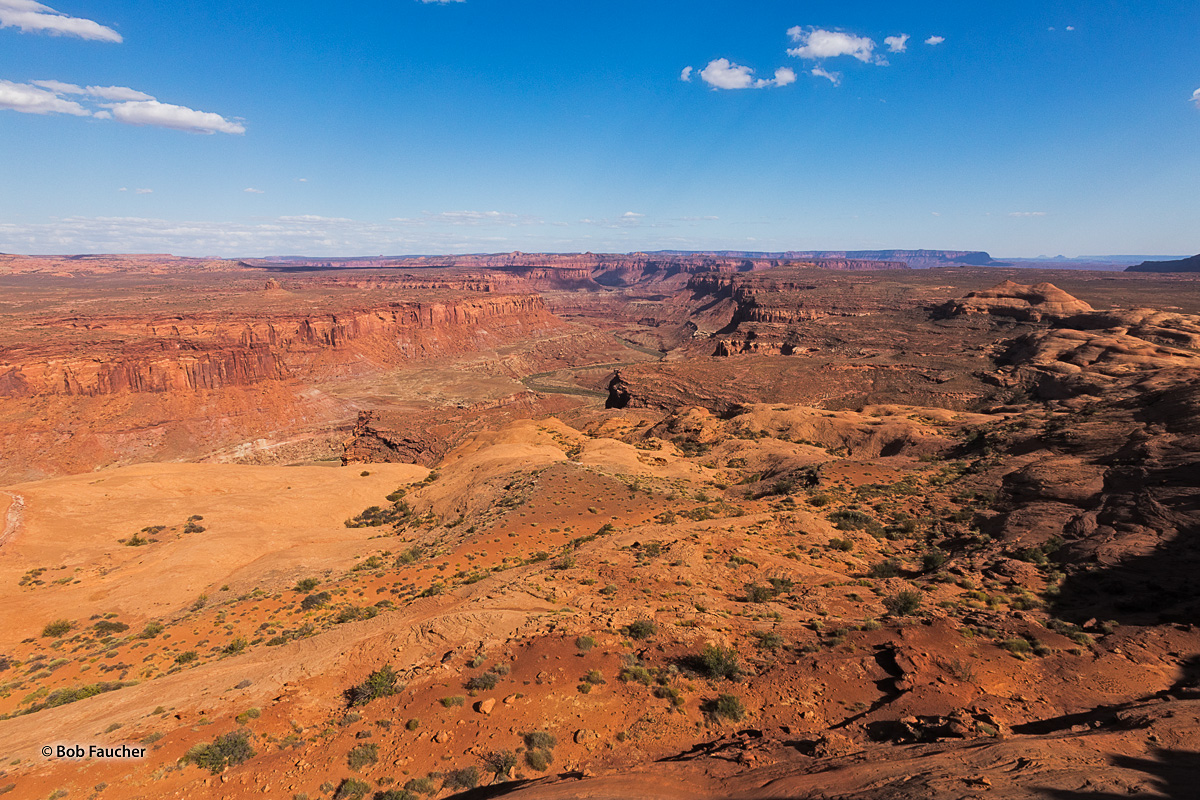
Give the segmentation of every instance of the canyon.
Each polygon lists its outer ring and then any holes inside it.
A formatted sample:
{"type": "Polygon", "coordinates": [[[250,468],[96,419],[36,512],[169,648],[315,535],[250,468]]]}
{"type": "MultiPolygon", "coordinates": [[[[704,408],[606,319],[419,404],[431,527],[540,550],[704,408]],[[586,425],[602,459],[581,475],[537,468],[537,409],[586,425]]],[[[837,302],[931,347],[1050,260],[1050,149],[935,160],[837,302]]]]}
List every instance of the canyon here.
{"type": "Polygon", "coordinates": [[[0,791],[15,797],[556,798],[968,798],[1187,797],[1200,770],[1200,593],[1200,286],[1195,275],[1017,269],[970,250],[779,253],[512,254],[351,259],[178,259],[170,256],[0,257],[0,753],[0,791]],[[43,745],[143,746],[137,761],[43,757],[43,745]]]}

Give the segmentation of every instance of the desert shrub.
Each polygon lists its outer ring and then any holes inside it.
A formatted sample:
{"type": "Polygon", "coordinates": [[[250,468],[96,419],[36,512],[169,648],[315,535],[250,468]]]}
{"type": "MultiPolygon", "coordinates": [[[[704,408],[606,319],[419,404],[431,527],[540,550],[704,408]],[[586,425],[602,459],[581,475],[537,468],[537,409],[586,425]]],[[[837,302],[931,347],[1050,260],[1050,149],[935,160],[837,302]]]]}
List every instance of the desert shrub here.
{"type": "Polygon", "coordinates": [[[405,502],[395,502],[392,506],[385,508],[378,506],[371,506],[352,518],[345,520],[344,525],[349,528],[378,527],[389,524],[396,524],[402,522],[411,516],[411,510],[405,502]]]}
{"type": "Polygon", "coordinates": [[[775,651],[781,648],[783,644],[783,637],[774,631],[754,631],[752,635],[757,639],[756,645],[761,649],[771,651],[775,651]]]}
{"type": "Polygon", "coordinates": [[[552,755],[549,751],[542,749],[535,749],[533,750],[527,750],[525,754],[525,762],[531,768],[538,771],[544,771],[548,769],[552,763],[553,759],[552,755]]]}
{"type": "Polygon", "coordinates": [[[639,662],[635,656],[627,656],[624,664],[618,675],[618,680],[624,683],[632,681],[646,685],[650,684],[653,676],[649,670],[639,662]]]}
{"type": "Polygon", "coordinates": [[[831,549],[843,552],[848,552],[852,550],[854,545],[852,540],[845,538],[831,538],[829,541],[827,546],[831,549]]]}
{"type": "Polygon", "coordinates": [[[731,648],[725,648],[708,643],[696,660],[696,664],[703,675],[714,679],[723,678],[735,681],[740,675],[740,671],[737,653],[731,648]]]}
{"type": "Polygon", "coordinates": [[[420,778],[414,778],[407,781],[403,788],[407,791],[415,795],[420,794],[432,795],[437,793],[438,788],[433,780],[429,777],[424,777],[420,778]]]}
{"type": "Polygon", "coordinates": [[[222,653],[229,655],[233,655],[238,654],[245,650],[248,645],[246,638],[238,637],[231,641],[223,648],[222,653]]]}
{"type": "Polygon", "coordinates": [[[884,598],[883,603],[888,612],[895,616],[905,616],[914,613],[922,603],[922,596],[919,591],[908,589],[884,598]]]}
{"type": "Polygon", "coordinates": [[[198,653],[192,649],[178,654],[175,659],[176,663],[181,664],[185,664],[193,662],[198,659],[198,653]]]}
{"type": "Polygon", "coordinates": [[[543,749],[550,750],[554,749],[557,743],[556,737],[547,731],[531,731],[523,734],[523,740],[527,749],[543,749]]]}
{"type": "Polygon", "coordinates": [[[897,559],[891,558],[873,565],[868,572],[868,577],[879,579],[885,579],[897,577],[901,572],[901,564],[897,559]]]}
{"type": "Polygon", "coordinates": [[[465,701],[465,697],[461,696],[449,696],[441,699],[440,702],[442,706],[447,708],[464,706],[465,701]]]}
{"type": "Polygon", "coordinates": [[[347,778],[342,781],[333,796],[334,800],[359,800],[364,797],[370,789],[369,784],[364,781],[351,778],[347,778]]]}
{"type": "Polygon", "coordinates": [[[350,605],[341,608],[332,621],[336,624],[342,624],[350,622],[365,620],[373,618],[378,614],[378,608],[374,606],[368,606],[362,607],[350,605]]]}
{"type": "Polygon", "coordinates": [[[443,789],[454,790],[475,788],[479,783],[479,772],[477,767],[472,766],[462,769],[456,770],[446,773],[443,779],[443,789]]]}
{"type": "Polygon", "coordinates": [[[634,622],[627,626],[626,633],[630,638],[638,640],[644,640],[654,636],[657,631],[657,626],[652,620],[646,619],[642,619],[634,622]]]}
{"type": "Polygon", "coordinates": [[[420,720],[416,718],[410,718],[405,725],[406,730],[411,731],[417,730],[420,726],[420,720]]]}
{"type": "Polygon", "coordinates": [[[745,590],[745,596],[746,602],[757,603],[762,603],[770,601],[776,597],[777,593],[773,587],[751,583],[746,585],[745,590]]]}
{"type": "Polygon", "coordinates": [[[499,680],[500,676],[490,671],[471,678],[466,682],[465,688],[475,691],[482,690],[490,690],[495,688],[499,680]]]}
{"type": "Polygon", "coordinates": [[[375,743],[367,743],[355,746],[349,752],[347,756],[348,765],[351,769],[358,770],[365,766],[378,762],[378,745],[375,743]]]}
{"type": "Polygon", "coordinates": [[[321,608],[328,604],[332,598],[329,592],[322,592],[308,595],[300,602],[300,608],[306,611],[321,608]]]}
{"type": "Polygon", "coordinates": [[[923,554],[922,559],[922,572],[932,572],[937,570],[944,566],[948,558],[946,553],[938,549],[932,549],[923,554]]]}
{"type": "Polygon", "coordinates": [[[737,722],[745,718],[745,708],[739,698],[730,694],[720,694],[718,697],[705,703],[702,710],[711,718],[715,720],[724,719],[737,722]]]}
{"type": "Polygon", "coordinates": [[[206,531],[205,527],[199,524],[194,520],[188,520],[183,527],[183,533],[187,534],[196,533],[201,533],[206,531]]]}
{"type": "Polygon", "coordinates": [[[498,777],[506,776],[518,765],[518,758],[512,751],[506,750],[493,751],[484,756],[483,760],[486,768],[489,772],[498,777]]]}
{"type": "Polygon", "coordinates": [[[347,690],[345,695],[350,708],[365,705],[376,699],[394,695],[397,690],[397,676],[391,665],[386,665],[373,672],[361,683],[347,690]]]}
{"type": "Polygon", "coordinates": [[[104,635],[108,635],[116,633],[120,633],[128,630],[129,626],[125,623],[103,620],[94,624],[93,629],[99,634],[104,635]]]}
{"type": "Polygon", "coordinates": [[[320,582],[318,578],[313,577],[310,577],[299,580],[293,590],[300,593],[306,593],[310,592],[318,586],[320,582]]]}
{"type": "Polygon", "coordinates": [[[218,737],[210,743],[202,743],[191,748],[183,758],[183,763],[192,763],[215,774],[219,773],[227,767],[240,765],[254,756],[255,752],[251,746],[249,734],[245,731],[235,731],[218,737]]]}
{"type": "Polygon", "coordinates": [[[156,637],[163,631],[164,627],[161,622],[153,621],[147,623],[143,631],[138,634],[136,638],[143,639],[150,639],[156,637]]]}
{"type": "Polygon", "coordinates": [[[397,567],[414,563],[425,553],[425,549],[419,545],[413,545],[403,551],[397,556],[396,563],[397,567]]]}
{"type": "Polygon", "coordinates": [[[1015,637],[998,642],[1000,647],[1015,655],[1024,656],[1032,652],[1033,648],[1029,641],[1023,638],[1015,637]]]}
{"type": "Polygon", "coordinates": [[[52,708],[72,703],[103,693],[122,688],[130,684],[118,682],[102,682],[75,687],[56,690],[50,693],[43,702],[30,707],[29,711],[37,711],[47,708],[52,708]]]}
{"type": "Polygon", "coordinates": [[[829,514],[828,518],[839,530],[863,530],[876,535],[882,534],[883,530],[881,525],[873,517],[860,511],[852,509],[840,509],[829,514]]]}
{"type": "Polygon", "coordinates": [[[584,635],[579,637],[575,640],[575,645],[580,652],[587,653],[594,647],[595,641],[592,637],[584,635]]]}
{"type": "Polygon", "coordinates": [[[73,629],[74,625],[70,620],[64,619],[58,619],[47,624],[43,629],[42,636],[49,638],[57,638],[61,637],[73,629]]]}

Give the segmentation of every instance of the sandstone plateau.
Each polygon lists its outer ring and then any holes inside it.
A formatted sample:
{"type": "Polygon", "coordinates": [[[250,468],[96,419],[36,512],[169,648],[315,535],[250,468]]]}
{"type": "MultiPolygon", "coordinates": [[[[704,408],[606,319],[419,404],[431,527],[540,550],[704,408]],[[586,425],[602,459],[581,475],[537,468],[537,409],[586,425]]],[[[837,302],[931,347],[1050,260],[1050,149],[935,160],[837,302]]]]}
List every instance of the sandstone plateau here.
{"type": "Polygon", "coordinates": [[[341,259],[192,260],[166,256],[0,257],[0,754],[0,792],[15,798],[611,798],[880,799],[1195,797],[1200,775],[1200,290],[1195,276],[1013,270],[981,254],[916,253],[911,261],[968,266],[914,270],[902,254],[600,254],[341,259]],[[145,756],[126,760],[58,757],[55,746],[144,747],[145,756]]]}

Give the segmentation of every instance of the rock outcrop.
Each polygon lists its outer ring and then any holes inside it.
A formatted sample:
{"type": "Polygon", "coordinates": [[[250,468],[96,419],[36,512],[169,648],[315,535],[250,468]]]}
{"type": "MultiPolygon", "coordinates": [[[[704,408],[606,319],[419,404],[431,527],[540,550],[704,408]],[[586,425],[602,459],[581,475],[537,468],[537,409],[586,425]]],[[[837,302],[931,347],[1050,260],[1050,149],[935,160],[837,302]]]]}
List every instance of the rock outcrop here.
{"type": "Polygon", "coordinates": [[[987,290],[969,293],[965,298],[949,302],[935,311],[936,316],[947,318],[970,315],[986,315],[1011,318],[1019,321],[1034,322],[1056,319],[1092,311],[1092,307],[1050,283],[1024,285],[1007,280],[987,290]]]}

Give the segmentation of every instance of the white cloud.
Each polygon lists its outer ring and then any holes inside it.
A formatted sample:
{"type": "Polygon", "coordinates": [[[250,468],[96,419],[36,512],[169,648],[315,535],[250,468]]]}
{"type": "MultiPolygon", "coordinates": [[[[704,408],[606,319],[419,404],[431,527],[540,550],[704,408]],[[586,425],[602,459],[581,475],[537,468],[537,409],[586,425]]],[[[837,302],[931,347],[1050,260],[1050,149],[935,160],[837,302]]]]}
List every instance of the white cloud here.
{"type": "Polygon", "coordinates": [[[840,73],[830,72],[817,65],[811,70],[811,74],[815,77],[820,77],[825,78],[832,82],[835,86],[840,84],[841,77],[840,73]]]}
{"type": "Polygon", "coordinates": [[[859,37],[845,32],[795,26],[787,31],[788,36],[800,46],[787,50],[789,55],[807,59],[822,59],[848,55],[866,63],[872,62],[876,42],[867,37],[859,37]]]}
{"type": "Polygon", "coordinates": [[[255,188],[249,187],[243,190],[244,193],[259,194],[263,194],[265,191],[255,188]]]}
{"type": "Polygon", "coordinates": [[[135,194],[143,195],[145,194],[149,194],[153,193],[153,189],[145,188],[140,188],[135,190],[135,194]]]}
{"type": "Polygon", "coordinates": [[[114,30],[91,20],[69,16],[32,0],[0,0],[0,27],[15,27],[26,33],[46,33],[52,35],[63,35],[76,36],[84,39],[119,43],[123,41],[121,35],[114,30]]]}
{"type": "Polygon", "coordinates": [[[932,46],[935,46],[945,42],[945,38],[941,36],[937,35],[933,35],[925,40],[925,44],[932,46]]]}
{"type": "Polygon", "coordinates": [[[1046,216],[1046,212],[1042,211],[1027,211],[1023,212],[1010,212],[1009,217],[1021,218],[1042,217],[1046,216]]]}
{"type": "Polygon", "coordinates": [[[47,89],[56,94],[86,94],[87,90],[79,86],[58,81],[52,80],[37,80],[29,82],[33,85],[47,89]]]}
{"type": "Polygon", "coordinates": [[[750,88],[754,82],[752,76],[753,70],[749,67],[737,65],[724,58],[719,58],[710,62],[700,73],[702,79],[711,86],[717,89],[743,89],[750,88]]]}
{"type": "Polygon", "coordinates": [[[776,69],[773,79],[757,79],[753,77],[754,70],[749,67],[735,64],[723,57],[712,61],[699,73],[704,82],[716,89],[725,89],[730,90],[755,88],[780,87],[796,82],[796,73],[788,67],[776,69]]]}
{"type": "Polygon", "coordinates": [[[0,79],[0,109],[8,109],[20,112],[43,115],[48,114],[67,114],[77,116],[90,116],[91,112],[75,101],[64,99],[54,92],[34,85],[14,83],[0,79]]]}
{"type": "Polygon", "coordinates": [[[1072,26],[1067,26],[1066,29],[1068,31],[1074,31],[1076,27],[1072,26]]]}
{"type": "Polygon", "coordinates": [[[126,192],[128,191],[127,187],[122,187],[117,190],[120,192],[126,192]]]}
{"type": "Polygon", "coordinates": [[[134,101],[153,100],[153,96],[127,87],[113,86],[106,87],[88,86],[85,92],[94,97],[114,101],[134,101]]]}
{"type": "Polygon", "coordinates": [[[308,182],[308,179],[306,178],[299,178],[298,177],[297,182],[308,182]]]}
{"type": "Polygon", "coordinates": [[[680,76],[680,80],[686,82],[690,82],[692,73],[693,73],[694,69],[692,66],[687,66],[681,71],[680,76]]]}
{"type": "Polygon", "coordinates": [[[644,214],[630,211],[623,213],[622,218],[629,219],[633,219],[642,218],[645,216],[644,214]]]}
{"type": "Polygon", "coordinates": [[[775,70],[775,77],[773,82],[768,82],[780,87],[788,85],[796,81],[796,74],[791,68],[785,67],[775,70]]]}
{"type": "Polygon", "coordinates": [[[902,53],[906,51],[907,47],[907,43],[910,38],[909,34],[901,34],[897,36],[891,36],[885,37],[884,42],[888,47],[890,52],[897,53],[902,53]]]}
{"type": "Polygon", "coordinates": [[[1196,104],[1199,109],[1200,107],[1200,88],[1196,89],[1191,97],[1191,101],[1196,104]]]}
{"type": "Polygon", "coordinates": [[[24,113],[44,114],[59,113],[77,116],[89,116],[103,120],[113,119],[130,125],[149,125],[205,134],[217,132],[240,134],[246,131],[241,123],[228,120],[217,114],[160,102],[150,95],[128,87],[114,86],[89,86],[85,88],[76,85],[50,80],[42,80],[24,84],[0,80],[0,109],[9,109],[24,113]],[[92,104],[93,108],[88,108],[75,100],[67,99],[63,95],[75,95],[93,99],[84,101],[92,104]]]}
{"type": "Polygon", "coordinates": [[[241,134],[245,132],[244,126],[237,122],[232,122],[215,113],[200,111],[151,99],[121,103],[111,106],[112,115],[116,120],[126,124],[142,126],[155,126],[190,132],[208,134],[219,132],[231,134],[241,134]]]}

